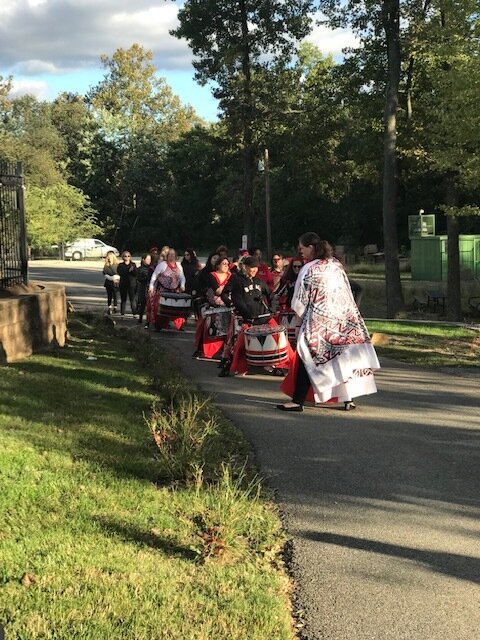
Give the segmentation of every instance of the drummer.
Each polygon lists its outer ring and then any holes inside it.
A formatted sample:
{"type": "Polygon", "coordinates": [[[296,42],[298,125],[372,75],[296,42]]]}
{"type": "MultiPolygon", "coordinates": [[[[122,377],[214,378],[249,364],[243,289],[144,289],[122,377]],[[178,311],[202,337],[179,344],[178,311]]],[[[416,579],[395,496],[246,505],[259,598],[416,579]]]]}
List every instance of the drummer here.
{"type": "Polygon", "coordinates": [[[150,322],[155,324],[155,331],[168,328],[170,320],[178,330],[183,330],[183,326],[186,320],[184,317],[170,318],[162,317],[158,315],[158,308],[162,292],[179,293],[185,292],[185,278],[181,264],[177,261],[177,257],[175,249],[169,248],[165,259],[159,262],[152,275],[149,286],[149,304],[150,322]]]}
{"type": "MultiPolygon", "coordinates": [[[[220,373],[221,377],[234,373],[243,375],[249,370],[245,354],[245,343],[243,330],[249,326],[261,324],[278,325],[272,317],[268,304],[271,293],[269,287],[257,276],[259,261],[256,256],[246,256],[242,261],[242,270],[233,276],[230,281],[231,297],[235,310],[241,318],[243,324],[234,346],[233,353],[220,373]]],[[[293,358],[293,352],[289,345],[289,355],[293,358]]]]}
{"type": "Polygon", "coordinates": [[[237,311],[242,317],[245,323],[251,323],[259,318],[259,316],[270,316],[270,311],[267,303],[271,295],[271,291],[267,284],[258,277],[259,261],[257,257],[253,256],[246,256],[242,261],[243,269],[236,274],[231,283],[231,298],[234,306],[237,311]]]}
{"type": "MultiPolygon", "coordinates": [[[[229,269],[230,263],[228,257],[217,256],[214,266],[214,271],[207,274],[206,281],[206,296],[210,308],[222,308],[222,312],[226,309],[231,306],[227,287],[232,275],[229,269]]],[[[217,336],[212,336],[208,334],[208,327],[204,316],[198,320],[195,336],[195,351],[191,357],[197,358],[203,356],[209,358],[215,357],[223,348],[225,340],[225,335],[217,336]]]]}

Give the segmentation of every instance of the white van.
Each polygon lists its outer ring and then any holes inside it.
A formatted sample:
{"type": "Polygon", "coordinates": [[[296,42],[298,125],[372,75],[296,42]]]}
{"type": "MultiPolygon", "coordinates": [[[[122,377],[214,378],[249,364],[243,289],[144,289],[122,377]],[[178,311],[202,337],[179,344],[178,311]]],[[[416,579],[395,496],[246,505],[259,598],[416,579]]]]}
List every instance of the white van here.
{"type": "Polygon", "coordinates": [[[91,258],[104,258],[109,251],[113,251],[117,257],[120,254],[117,248],[108,245],[99,239],[91,238],[84,238],[76,240],[72,243],[67,244],[64,254],[65,260],[81,260],[91,258]]]}

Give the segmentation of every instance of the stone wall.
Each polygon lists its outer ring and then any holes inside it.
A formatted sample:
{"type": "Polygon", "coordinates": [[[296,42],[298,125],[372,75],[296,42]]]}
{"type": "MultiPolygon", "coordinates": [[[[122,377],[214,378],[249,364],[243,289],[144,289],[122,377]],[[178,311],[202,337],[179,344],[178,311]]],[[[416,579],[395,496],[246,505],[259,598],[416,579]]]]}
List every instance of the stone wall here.
{"type": "Polygon", "coordinates": [[[50,346],[64,346],[67,334],[67,318],[65,289],[62,285],[39,283],[31,283],[27,286],[21,285],[0,292],[0,363],[11,362],[25,357],[40,349],[50,346]]]}

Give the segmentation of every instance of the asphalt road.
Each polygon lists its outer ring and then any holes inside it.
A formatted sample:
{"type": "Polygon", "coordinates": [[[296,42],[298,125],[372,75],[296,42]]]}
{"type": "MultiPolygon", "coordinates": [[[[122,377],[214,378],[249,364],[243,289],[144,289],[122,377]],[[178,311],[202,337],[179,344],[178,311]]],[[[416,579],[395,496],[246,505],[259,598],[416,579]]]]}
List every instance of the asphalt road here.
{"type": "MultiPolygon", "coordinates": [[[[295,606],[304,620],[303,637],[310,640],[478,640],[480,633],[480,389],[478,374],[467,371],[422,369],[385,361],[377,375],[378,394],[358,399],[356,411],[310,408],[301,414],[283,414],[273,406],[282,399],[277,378],[260,375],[220,379],[214,362],[192,360],[193,325],[186,332],[155,333],[155,339],[175,354],[181,367],[199,386],[213,396],[225,413],[244,431],[254,447],[261,472],[274,489],[292,545],[292,569],[297,588],[295,606]]],[[[102,307],[103,291],[100,265],[34,265],[30,277],[67,282],[67,295],[81,306],[102,307]]]]}

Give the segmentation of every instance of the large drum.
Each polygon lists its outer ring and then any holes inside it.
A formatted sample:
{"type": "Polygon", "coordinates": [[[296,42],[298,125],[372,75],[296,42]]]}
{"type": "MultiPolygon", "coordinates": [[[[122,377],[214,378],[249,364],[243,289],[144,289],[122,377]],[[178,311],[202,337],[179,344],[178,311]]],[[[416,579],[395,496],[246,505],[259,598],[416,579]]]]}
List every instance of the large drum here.
{"type": "Polygon", "coordinates": [[[183,293],[165,292],[161,292],[158,310],[158,315],[165,318],[183,318],[187,319],[189,317],[191,308],[191,295],[183,293]]]}
{"type": "Polygon", "coordinates": [[[279,324],[285,326],[287,331],[287,336],[292,348],[296,348],[297,336],[297,316],[293,310],[284,310],[279,312],[278,320],[279,324]]]}
{"type": "Polygon", "coordinates": [[[287,336],[285,327],[281,325],[269,325],[265,324],[250,327],[244,330],[246,359],[248,364],[252,366],[269,366],[282,367],[288,365],[289,361],[287,336]]]}
{"type": "Polygon", "coordinates": [[[206,335],[210,338],[219,338],[227,336],[232,316],[232,309],[225,307],[217,307],[215,308],[210,308],[205,310],[204,314],[206,335]]]}

